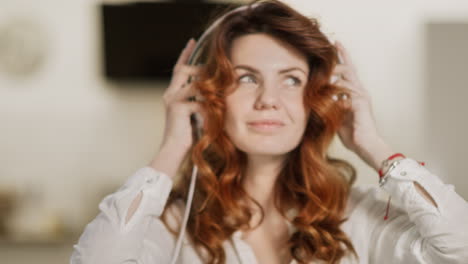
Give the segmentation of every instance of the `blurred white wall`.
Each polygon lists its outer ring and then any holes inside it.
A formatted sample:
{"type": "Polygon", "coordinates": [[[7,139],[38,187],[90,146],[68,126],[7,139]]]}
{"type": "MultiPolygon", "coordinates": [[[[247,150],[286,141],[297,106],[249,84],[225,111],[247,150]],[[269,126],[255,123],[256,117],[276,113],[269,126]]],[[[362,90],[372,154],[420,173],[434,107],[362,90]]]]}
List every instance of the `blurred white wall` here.
{"type": "Polygon", "coordinates": [[[426,65],[427,78],[425,86],[427,90],[425,94],[426,105],[425,122],[427,130],[426,137],[428,144],[428,151],[434,159],[438,161],[438,170],[447,177],[447,181],[455,186],[459,193],[468,199],[468,186],[466,176],[466,158],[468,154],[468,142],[465,137],[468,133],[468,106],[466,102],[468,95],[468,53],[466,49],[468,45],[468,23],[449,22],[428,24],[426,39],[428,43],[426,65]]]}
{"type": "MultiPolygon", "coordinates": [[[[62,217],[73,227],[81,231],[84,225],[97,211],[97,199],[121,185],[128,176],[151,159],[158,147],[163,131],[163,108],[160,97],[167,83],[120,84],[108,82],[101,74],[101,51],[98,1],[88,0],[61,1],[55,0],[2,0],[0,4],[0,24],[19,18],[27,18],[39,24],[44,30],[47,41],[47,57],[40,71],[27,78],[15,78],[0,71],[0,186],[18,188],[23,192],[36,189],[35,203],[30,205],[36,213],[23,213],[29,222],[45,222],[47,218],[62,217]]],[[[468,1],[457,0],[435,1],[409,1],[405,0],[383,1],[360,0],[354,1],[335,1],[286,0],[305,14],[318,17],[327,32],[343,42],[351,54],[359,70],[361,78],[373,97],[375,114],[381,134],[396,150],[416,159],[427,161],[427,166],[443,174],[438,165],[437,153],[427,153],[425,99],[425,23],[432,21],[456,21],[468,24],[468,1]]],[[[378,175],[337,142],[332,150],[338,157],[349,159],[359,170],[359,183],[376,183],[378,175]]],[[[450,181],[446,174],[441,177],[450,181]]]]}

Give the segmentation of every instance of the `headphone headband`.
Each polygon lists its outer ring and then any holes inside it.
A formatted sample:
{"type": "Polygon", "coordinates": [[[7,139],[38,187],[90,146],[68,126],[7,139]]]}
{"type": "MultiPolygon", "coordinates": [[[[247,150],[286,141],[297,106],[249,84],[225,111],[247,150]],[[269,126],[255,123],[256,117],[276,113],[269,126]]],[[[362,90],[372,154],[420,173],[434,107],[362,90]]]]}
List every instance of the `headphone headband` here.
{"type": "MultiPolygon", "coordinates": [[[[254,8],[261,4],[261,2],[256,2],[256,3],[245,5],[240,6],[226,13],[222,16],[214,21],[203,33],[198,40],[196,45],[193,51],[188,60],[188,64],[191,65],[195,65],[197,60],[198,60],[200,55],[201,55],[200,52],[205,44],[205,40],[210,33],[229,15],[233,14],[234,13],[242,11],[250,7],[254,8]]],[[[322,31],[330,42],[335,42],[333,41],[334,37],[334,33],[327,33],[322,31]]],[[[339,58],[340,63],[341,62],[341,58],[339,58]]]]}
{"type": "Polygon", "coordinates": [[[250,6],[256,8],[259,4],[260,3],[255,3],[251,5],[244,5],[236,8],[228,12],[216,20],[209,26],[207,30],[205,30],[198,40],[196,45],[192,53],[189,58],[188,63],[190,65],[194,65],[199,57],[201,48],[204,44],[206,38],[214,29],[216,27],[229,15],[238,12],[242,11],[246,9],[250,6]]]}

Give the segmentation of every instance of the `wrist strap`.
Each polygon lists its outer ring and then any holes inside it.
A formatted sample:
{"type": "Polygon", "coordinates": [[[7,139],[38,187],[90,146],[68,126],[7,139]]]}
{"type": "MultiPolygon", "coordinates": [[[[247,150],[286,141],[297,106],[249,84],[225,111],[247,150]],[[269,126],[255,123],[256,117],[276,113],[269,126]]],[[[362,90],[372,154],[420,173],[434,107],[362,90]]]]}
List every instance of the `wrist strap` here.
{"type": "MultiPolygon", "coordinates": [[[[381,168],[378,170],[380,180],[379,181],[379,185],[382,186],[386,181],[387,175],[388,177],[389,172],[386,173],[385,178],[383,170],[388,166],[390,161],[398,157],[407,158],[401,153],[395,153],[382,162],[381,168]]],[[[387,220],[388,218],[389,213],[391,196],[389,196],[385,212],[384,220],[387,220]]],[[[391,164],[391,165],[389,170],[393,169],[400,162],[396,161],[391,164]]],[[[426,164],[423,162],[417,162],[423,166],[426,164]]]]}
{"type": "Polygon", "coordinates": [[[394,159],[398,157],[407,158],[401,153],[395,153],[383,161],[380,168],[378,172],[380,178],[383,177],[384,173],[383,171],[385,167],[387,167],[389,162],[394,159]]]}
{"type": "MultiPolygon", "coordinates": [[[[395,153],[383,161],[380,168],[378,172],[379,174],[380,181],[379,181],[381,186],[382,184],[385,179],[381,178],[384,176],[384,172],[383,171],[388,165],[390,161],[398,157],[406,158],[405,157],[402,153],[395,153]]],[[[384,220],[387,220],[388,218],[389,213],[391,196],[389,196],[385,212],[384,220]]],[[[392,165],[393,165],[398,162],[394,162],[396,163],[392,163],[392,165]]]]}

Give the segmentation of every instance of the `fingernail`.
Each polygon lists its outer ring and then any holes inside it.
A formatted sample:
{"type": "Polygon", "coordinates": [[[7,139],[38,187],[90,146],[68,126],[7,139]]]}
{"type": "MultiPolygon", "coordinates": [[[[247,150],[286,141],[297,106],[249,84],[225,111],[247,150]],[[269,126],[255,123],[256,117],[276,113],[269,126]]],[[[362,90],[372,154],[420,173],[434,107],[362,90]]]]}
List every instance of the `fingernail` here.
{"type": "Polygon", "coordinates": [[[192,39],[191,37],[186,44],[184,48],[185,49],[188,47],[192,39]]]}
{"type": "Polygon", "coordinates": [[[190,38],[186,45],[187,48],[193,41],[193,38],[190,38]]]}
{"type": "Polygon", "coordinates": [[[339,40],[338,42],[337,40],[336,45],[341,52],[343,49],[343,45],[339,40]]]}

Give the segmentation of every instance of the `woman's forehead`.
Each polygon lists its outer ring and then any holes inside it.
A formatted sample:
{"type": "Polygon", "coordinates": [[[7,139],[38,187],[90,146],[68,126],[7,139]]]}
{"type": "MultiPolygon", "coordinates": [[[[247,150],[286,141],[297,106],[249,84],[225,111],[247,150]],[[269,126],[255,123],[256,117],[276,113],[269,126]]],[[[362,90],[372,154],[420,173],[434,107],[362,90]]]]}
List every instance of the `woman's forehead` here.
{"type": "Polygon", "coordinates": [[[266,34],[258,33],[256,34],[250,34],[238,37],[233,42],[230,51],[230,55],[231,61],[234,66],[241,65],[245,65],[261,71],[265,70],[274,71],[279,71],[292,68],[297,68],[302,70],[303,72],[308,73],[307,57],[302,53],[290,45],[266,34]]]}

